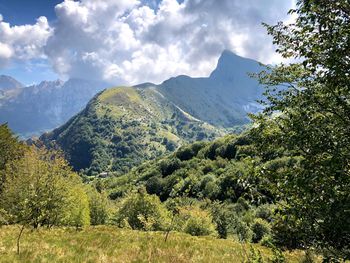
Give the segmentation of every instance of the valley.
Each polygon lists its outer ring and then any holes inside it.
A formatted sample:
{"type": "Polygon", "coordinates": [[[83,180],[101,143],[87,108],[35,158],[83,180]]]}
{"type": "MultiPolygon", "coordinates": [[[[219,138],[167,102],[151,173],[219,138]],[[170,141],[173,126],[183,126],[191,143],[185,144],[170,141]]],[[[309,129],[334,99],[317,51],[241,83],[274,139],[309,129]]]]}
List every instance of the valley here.
{"type": "Polygon", "coordinates": [[[350,262],[350,100],[350,2],[346,0],[323,1],[301,0],[296,1],[172,0],[142,1],[84,0],[68,1],[12,1],[3,5],[0,1],[0,262],[148,262],[345,263],[350,262]],[[284,8],[290,11],[282,15],[284,8]]]}

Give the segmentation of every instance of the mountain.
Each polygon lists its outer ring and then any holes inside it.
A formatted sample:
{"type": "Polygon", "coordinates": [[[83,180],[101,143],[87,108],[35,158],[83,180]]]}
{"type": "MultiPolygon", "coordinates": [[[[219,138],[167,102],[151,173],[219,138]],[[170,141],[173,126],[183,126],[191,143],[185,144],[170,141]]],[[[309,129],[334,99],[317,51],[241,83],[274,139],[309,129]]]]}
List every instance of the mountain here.
{"type": "Polygon", "coordinates": [[[0,91],[7,91],[7,90],[23,88],[24,86],[24,85],[15,79],[9,76],[4,75],[0,75],[0,91]]]}
{"type": "Polygon", "coordinates": [[[109,86],[104,83],[79,79],[71,79],[65,82],[59,80],[55,81],[44,81],[39,84],[19,89],[18,88],[7,90],[0,99],[0,123],[7,122],[13,131],[23,137],[29,137],[34,135],[38,135],[46,131],[51,130],[63,124],[85,107],[87,103],[96,93],[109,86]]]}
{"type": "Polygon", "coordinates": [[[197,118],[216,126],[225,127],[231,127],[234,125],[241,125],[249,122],[247,112],[256,112],[262,108],[256,101],[262,98],[262,89],[256,80],[248,76],[248,73],[259,72],[262,68],[259,63],[253,60],[238,56],[229,51],[224,51],[220,57],[216,68],[208,78],[191,78],[187,76],[180,76],[167,80],[158,86],[158,90],[164,95],[185,111],[197,118]]]}
{"type": "Polygon", "coordinates": [[[83,111],[74,117],[64,125],[50,133],[42,135],[40,139],[48,145],[53,142],[63,149],[71,165],[77,170],[85,169],[85,173],[91,175],[111,170],[120,173],[125,173],[131,168],[147,160],[153,159],[173,151],[181,145],[190,142],[198,140],[211,140],[224,134],[221,130],[195,118],[182,110],[158,92],[156,88],[119,87],[106,90],[94,97],[83,111]]]}
{"type": "Polygon", "coordinates": [[[207,78],[193,78],[186,76],[173,77],[159,85],[148,83],[141,84],[133,87],[121,87],[105,90],[94,97],[83,111],[72,118],[64,125],[50,133],[44,134],[40,139],[47,145],[57,144],[66,154],[68,159],[75,170],[83,170],[88,174],[97,174],[107,171],[114,171],[119,174],[124,173],[144,161],[153,159],[175,150],[180,146],[190,142],[202,140],[212,140],[228,132],[227,128],[248,123],[247,112],[260,109],[255,101],[261,97],[261,89],[256,80],[250,78],[246,73],[260,71],[258,62],[237,56],[229,51],[224,51],[220,58],[216,70],[207,78]]]}

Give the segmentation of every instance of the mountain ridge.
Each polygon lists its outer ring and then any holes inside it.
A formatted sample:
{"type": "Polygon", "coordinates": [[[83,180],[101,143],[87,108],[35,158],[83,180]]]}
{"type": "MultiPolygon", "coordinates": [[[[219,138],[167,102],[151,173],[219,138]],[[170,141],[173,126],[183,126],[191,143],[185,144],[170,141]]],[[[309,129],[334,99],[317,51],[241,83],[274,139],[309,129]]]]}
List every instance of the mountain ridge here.
{"type": "Polygon", "coordinates": [[[230,132],[228,129],[236,125],[243,125],[249,122],[246,112],[248,105],[261,97],[259,86],[256,80],[251,80],[245,71],[250,68],[256,71],[261,66],[256,62],[239,57],[226,51],[219,60],[215,73],[206,78],[193,78],[183,75],[171,78],[158,85],[151,83],[145,83],[129,87],[118,87],[104,90],[96,95],[88,104],[82,112],[71,118],[69,122],[61,127],[43,135],[39,138],[47,145],[54,143],[63,149],[74,169],[81,170],[88,175],[94,175],[107,171],[115,171],[120,174],[127,172],[133,167],[147,160],[153,159],[175,150],[182,145],[196,141],[205,140],[210,141],[230,132]],[[241,79],[246,90],[242,93],[241,79]],[[240,64],[235,63],[246,63],[245,67],[240,68],[240,64]],[[237,61],[230,63],[231,58],[237,61]],[[250,95],[245,98],[246,94],[250,95]]]}

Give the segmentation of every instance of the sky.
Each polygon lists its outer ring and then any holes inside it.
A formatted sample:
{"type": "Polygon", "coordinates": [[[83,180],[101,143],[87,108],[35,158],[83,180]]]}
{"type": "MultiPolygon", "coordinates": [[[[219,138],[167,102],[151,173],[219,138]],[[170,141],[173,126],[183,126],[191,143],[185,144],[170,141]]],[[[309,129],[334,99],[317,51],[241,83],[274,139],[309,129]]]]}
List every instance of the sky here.
{"type": "Polygon", "coordinates": [[[171,77],[184,74],[194,77],[207,76],[213,70],[222,51],[226,49],[242,56],[254,59],[267,64],[279,63],[283,60],[275,51],[271,37],[267,35],[261,23],[275,24],[279,21],[290,22],[292,18],[287,15],[288,10],[294,7],[294,0],[131,0],[0,0],[0,74],[10,75],[27,85],[46,80],[77,78],[101,80],[117,85],[150,82],[159,83],[171,77]]]}

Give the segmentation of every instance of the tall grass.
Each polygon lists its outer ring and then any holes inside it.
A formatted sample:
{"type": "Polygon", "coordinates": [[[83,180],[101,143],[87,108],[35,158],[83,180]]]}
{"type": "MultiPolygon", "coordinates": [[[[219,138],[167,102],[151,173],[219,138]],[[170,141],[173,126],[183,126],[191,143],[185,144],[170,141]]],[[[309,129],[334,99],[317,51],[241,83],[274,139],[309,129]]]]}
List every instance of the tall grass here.
{"type": "MultiPolygon", "coordinates": [[[[164,242],[164,233],[160,232],[143,232],[104,226],[98,227],[92,227],[79,231],[68,228],[55,228],[50,230],[44,229],[34,230],[26,229],[21,240],[21,252],[18,256],[16,253],[16,239],[19,229],[14,226],[0,228],[0,262],[7,262],[118,262],[172,262],[176,263],[187,262],[243,262],[246,258],[246,254],[249,254],[250,245],[244,244],[231,240],[222,240],[209,237],[193,237],[189,235],[180,233],[170,233],[168,241],[164,242]]],[[[303,252],[298,251],[291,253],[286,253],[287,262],[299,262],[303,256],[303,252]]],[[[272,256],[271,250],[254,244],[254,248],[260,250],[262,255],[265,259],[272,256]]]]}

